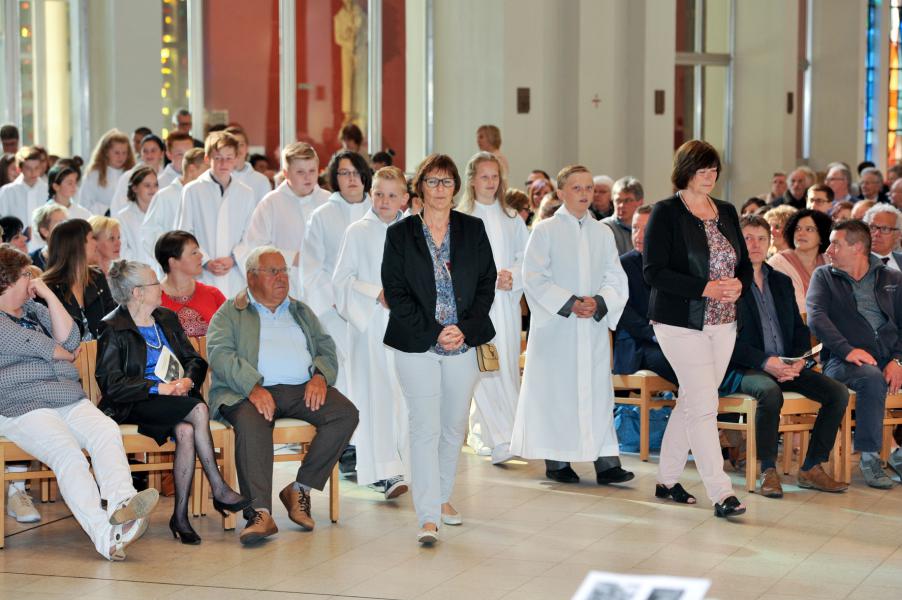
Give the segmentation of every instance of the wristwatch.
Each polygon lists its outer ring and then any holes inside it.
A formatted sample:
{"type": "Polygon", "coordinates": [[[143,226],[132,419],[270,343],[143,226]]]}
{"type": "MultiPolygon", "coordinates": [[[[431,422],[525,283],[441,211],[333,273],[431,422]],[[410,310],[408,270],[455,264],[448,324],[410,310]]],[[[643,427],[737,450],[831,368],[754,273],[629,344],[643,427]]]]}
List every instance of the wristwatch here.
{"type": "Polygon", "coordinates": [[[893,360],[898,366],[902,367],[902,359],[898,358],[894,358],[893,360]]]}

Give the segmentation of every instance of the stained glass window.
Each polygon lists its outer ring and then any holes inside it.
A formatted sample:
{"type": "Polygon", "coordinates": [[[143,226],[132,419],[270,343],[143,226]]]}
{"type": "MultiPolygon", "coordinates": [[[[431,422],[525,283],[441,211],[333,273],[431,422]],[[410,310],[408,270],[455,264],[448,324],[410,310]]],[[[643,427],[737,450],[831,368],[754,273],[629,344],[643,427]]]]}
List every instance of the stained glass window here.
{"type": "Polygon", "coordinates": [[[887,167],[892,165],[902,160],[902,119],[902,94],[900,94],[900,71],[902,67],[900,56],[902,52],[900,29],[902,10],[902,0],[890,0],[889,56],[888,61],[889,73],[888,86],[887,139],[887,167]]]}
{"type": "MultiPolygon", "coordinates": [[[[865,109],[864,132],[865,143],[864,154],[865,160],[873,160],[874,130],[874,124],[876,117],[876,71],[878,59],[879,43],[877,36],[879,29],[879,0],[868,0],[867,35],[867,47],[865,63],[865,109]]],[[[898,1],[893,0],[894,4],[898,1]]]]}

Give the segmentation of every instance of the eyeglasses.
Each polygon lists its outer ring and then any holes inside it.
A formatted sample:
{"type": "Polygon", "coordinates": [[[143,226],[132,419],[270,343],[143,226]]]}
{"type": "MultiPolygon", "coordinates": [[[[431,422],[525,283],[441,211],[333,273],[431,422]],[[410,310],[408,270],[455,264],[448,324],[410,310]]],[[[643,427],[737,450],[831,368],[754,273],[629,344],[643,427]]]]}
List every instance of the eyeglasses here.
{"type": "Polygon", "coordinates": [[[158,281],[154,282],[144,284],[140,284],[135,286],[137,288],[149,287],[161,285],[162,284],[158,281]]]}
{"type": "Polygon", "coordinates": [[[360,173],[355,170],[350,170],[344,169],[338,171],[337,174],[339,177],[346,178],[351,178],[360,179],[360,173]]]}
{"type": "Polygon", "coordinates": [[[810,201],[814,204],[832,204],[832,201],[831,201],[827,199],[819,198],[815,198],[810,201]]]}
{"type": "Polygon", "coordinates": [[[427,187],[432,188],[438,188],[440,185],[446,188],[452,188],[455,184],[455,180],[452,178],[441,178],[431,177],[424,180],[427,187]]]}
{"type": "Polygon", "coordinates": [[[869,226],[870,231],[888,235],[894,232],[900,231],[900,229],[896,227],[872,225],[869,226]]]}
{"type": "Polygon", "coordinates": [[[279,275],[283,275],[288,274],[289,270],[288,266],[283,268],[267,268],[265,269],[261,268],[253,269],[253,271],[259,273],[274,277],[279,275]]]}
{"type": "Polygon", "coordinates": [[[813,233],[817,233],[818,231],[819,230],[815,227],[811,226],[799,226],[796,228],[796,232],[813,233]]]}
{"type": "Polygon", "coordinates": [[[34,278],[34,273],[29,269],[25,269],[20,275],[20,277],[23,277],[30,280],[34,278]]]}

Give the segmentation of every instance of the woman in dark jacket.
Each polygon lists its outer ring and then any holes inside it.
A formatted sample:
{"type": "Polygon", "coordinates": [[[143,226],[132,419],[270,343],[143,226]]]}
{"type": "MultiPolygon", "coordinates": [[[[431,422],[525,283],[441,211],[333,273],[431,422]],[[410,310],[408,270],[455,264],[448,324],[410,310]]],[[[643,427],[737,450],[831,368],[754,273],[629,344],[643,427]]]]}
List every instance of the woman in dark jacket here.
{"type": "Polygon", "coordinates": [[[424,202],[424,210],[389,227],[387,231],[381,273],[385,299],[390,311],[384,342],[396,350],[396,368],[409,413],[413,500],[421,529],[417,540],[428,545],[437,541],[438,522],[459,526],[463,520],[450,503],[459,453],[466,434],[469,406],[478,377],[476,347],[489,341],[496,335],[489,316],[497,279],[491,247],[482,220],[451,210],[454,196],[460,189],[461,181],[456,166],[449,156],[432,154],[418,168],[413,187],[424,202]]]}
{"type": "Polygon", "coordinates": [[[142,263],[120,260],[111,264],[109,276],[113,297],[119,306],[104,319],[106,327],[99,340],[96,376],[102,392],[100,408],[118,422],[137,424],[139,433],[153,438],[162,446],[170,436],[175,438],[176,450],[174,463],[175,507],[169,526],[174,536],[186,544],[197,544],[201,541],[190,525],[187,511],[188,499],[195,468],[195,453],[199,458],[213,490],[214,507],[225,516],[225,511],[237,512],[250,505],[250,500],[242,497],[225,483],[217,467],[210,429],[208,407],[199,393],[207,371],[207,363],[196,353],[173,312],[161,307],[161,289],[154,270],[142,263]],[[185,371],[181,374],[171,367],[159,377],[159,362],[174,357],[185,371]]]}
{"type": "Polygon", "coordinates": [[[97,339],[104,327],[103,318],[116,307],[103,272],[89,265],[95,260],[96,238],[89,223],[81,219],[71,219],[56,226],[50,234],[46,269],[41,278],[60,300],[77,325],[83,341],[97,339]]]}
{"type": "Polygon", "coordinates": [[[736,516],[745,512],[745,507],[734,495],[729,477],[725,474],[717,430],[718,388],[725,374],[736,338],[736,302],[751,280],[752,270],[735,208],[731,204],[710,198],[721,169],[720,159],[715,149],[704,141],[692,140],[679,147],[674,158],[672,181],[678,193],[656,204],[647,225],[643,255],[645,280],[651,287],[649,314],[657,338],[680,383],[677,404],[668,423],[661,449],[656,496],[692,504],[696,500],[677,483],[691,450],[708,495],[718,517],[736,516]]]}

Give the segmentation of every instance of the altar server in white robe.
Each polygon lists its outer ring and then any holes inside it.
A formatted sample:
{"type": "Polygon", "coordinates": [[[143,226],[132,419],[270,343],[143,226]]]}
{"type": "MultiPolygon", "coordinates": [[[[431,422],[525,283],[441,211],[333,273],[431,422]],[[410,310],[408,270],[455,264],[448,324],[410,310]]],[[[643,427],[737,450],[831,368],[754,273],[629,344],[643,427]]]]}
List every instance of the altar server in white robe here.
{"type": "Polygon", "coordinates": [[[331,186],[336,190],[325,204],[314,211],[307,225],[300,256],[301,276],[301,298],[314,312],[327,332],[335,342],[339,368],[335,388],[350,398],[347,382],[346,364],[348,352],[347,323],[336,310],[336,300],[332,277],[344,234],[350,224],[362,218],[373,207],[369,195],[372,175],[366,160],[359,154],[349,151],[340,151],[333,156],[328,167],[331,186]]]}
{"type": "MultiPolygon", "coordinates": [[[[181,159],[181,176],[165,187],[161,187],[152,200],[141,225],[141,234],[145,254],[152,259],[155,255],[155,245],[160,236],[177,228],[179,219],[184,186],[193,181],[207,169],[203,149],[197,148],[190,148],[183,155],[181,159]]],[[[157,272],[159,277],[163,277],[162,270],[156,260],[152,260],[151,264],[157,272]]]]}
{"type": "Polygon", "coordinates": [[[158,185],[164,170],[164,157],[166,149],[164,142],[157,135],[149,134],[142,139],[140,144],[140,161],[133,167],[122,174],[117,183],[110,204],[110,215],[114,216],[126,206],[128,201],[127,196],[128,183],[132,174],[137,167],[146,166],[153,168],[158,178],[158,185]]]}
{"type": "Polygon", "coordinates": [[[518,217],[516,210],[505,203],[506,185],[503,176],[503,166],[496,156],[488,152],[479,152],[470,159],[466,171],[466,186],[457,210],[482,219],[492,248],[498,279],[490,317],[497,333],[493,341],[498,351],[500,370],[491,372],[482,372],[474,394],[475,406],[471,421],[471,429],[478,429],[482,443],[491,448],[492,464],[500,464],[512,458],[510,444],[520,389],[520,374],[519,363],[521,336],[522,261],[529,234],[523,220],[518,217]]]}
{"type": "Polygon", "coordinates": [[[239,147],[235,167],[233,171],[233,177],[244,183],[253,190],[255,202],[259,203],[266,195],[272,191],[272,184],[266,176],[255,170],[248,160],[249,147],[249,141],[246,133],[243,128],[236,126],[230,126],[225,131],[236,137],[239,141],[239,147]]]}
{"type": "Polygon", "coordinates": [[[168,186],[183,176],[183,159],[185,154],[194,147],[194,140],[190,135],[176,130],[169,134],[166,140],[166,149],[165,153],[168,163],[158,177],[159,188],[162,189],[168,186]]]}
{"type": "Polygon", "coordinates": [[[205,143],[205,154],[211,168],[184,187],[178,229],[194,234],[198,241],[202,255],[203,267],[202,282],[216,287],[227,297],[233,296],[246,286],[246,275],[243,270],[250,249],[245,242],[246,229],[256,204],[251,189],[231,176],[237,153],[238,141],[233,135],[219,131],[209,135],[205,143]]]}
{"type": "Polygon", "coordinates": [[[124,171],[132,168],[135,164],[135,159],[128,136],[120,130],[112,129],[104,134],[93,150],[88,169],[82,183],[79,195],[79,203],[95,215],[105,215],[110,209],[112,199],[118,182],[124,171]]]}
{"type": "Polygon", "coordinates": [[[81,219],[88,220],[92,216],[91,212],[77,202],[80,179],[80,171],[70,163],[60,161],[51,168],[48,174],[49,201],[57,204],[66,208],[69,219],[81,219]]]}
{"type": "Polygon", "coordinates": [[[356,448],[357,484],[372,485],[388,499],[395,498],[409,490],[404,478],[408,441],[408,417],[395,369],[393,352],[389,352],[383,342],[389,314],[381,283],[381,267],[387,227],[401,218],[401,208],[407,201],[407,183],[403,172],[396,167],[384,167],[374,174],[372,188],[372,209],[348,227],[333,276],[337,311],[349,324],[349,343],[348,366],[350,398],[358,409],[360,420],[352,441],[356,448]]]}
{"type": "MultiPolygon", "coordinates": [[[[38,148],[31,146],[23,146],[17,151],[15,160],[19,174],[13,181],[0,188],[0,216],[14,216],[27,225],[31,224],[34,210],[48,201],[49,194],[47,182],[42,178],[43,172],[43,154],[38,148]]],[[[26,230],[26,235],[30,235],[29,250],[33,251],[41,247],[42,243],[37,234],[29,226],[26,230]]]]}
{"type": "Polygon", "coordinates": [[[120,257],[126,259],[150,265],[154,263],[153,254],[146,251],[142,233],[142,225],[149,207],[158,189],[158,179],[152,167],[139,167],[132,173],[127,191],[128,204],[114,216],[120,225],[121,241],[120,257]]]}
{"type": "Polygon", "coordinates": [[[510,451],[525,458],[542,458],[546,460],[546,477],[562,483],[577,483],[580,479],[570,466],[571,461],[594,461],[598,484],[620,483],[633,479],[633,474],[620,468],[618,442],[613,421],[614,397],[611,379],[611,354],[609,331],[615,329],[628,297],[628,282],[620,263],[613,234],[607,226],[595,220],[588,211],[593,199],[594,185],[591,173],[582,165],[566,166],[558,175],[558,192],[563,204],[554,215],[535,226],[527,246],[523,264],[524,289],[532,314],[523,382],[510,451]]]}
{"type": "Polygon", "coordinates": [[[330,193],[318,186],[319,160],[313,146],[303,142],[295,142],[286,146],[282,152],[282,175],[284,179],[280,185],[261,200],[254,211],[248,231],[247,238],[249,247],[272,246],[278,247],[290,269],[290,294],[294,297],[300,297],[299,278],[300,251],[305,237],[306,224],[314,211],[328,201],[330,193]]]}

